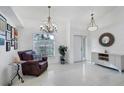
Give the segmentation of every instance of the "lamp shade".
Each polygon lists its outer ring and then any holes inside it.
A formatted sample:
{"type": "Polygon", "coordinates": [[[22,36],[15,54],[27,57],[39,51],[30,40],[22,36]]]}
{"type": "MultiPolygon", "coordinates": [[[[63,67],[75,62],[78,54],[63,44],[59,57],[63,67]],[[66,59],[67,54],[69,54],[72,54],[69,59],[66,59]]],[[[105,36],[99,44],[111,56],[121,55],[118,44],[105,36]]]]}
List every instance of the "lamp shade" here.
{"type": "Polygon", "coordinates": [[[14,64],[15,63],[19,63],[20,62],[20,58],[18,56],[14,56],[13,59],[14,64]]]}
{"type": "Polygon", "coordinates": [[[89,26],[88,29],[90,31],[96,31],[98,28],[98,26],[89,26]]]}

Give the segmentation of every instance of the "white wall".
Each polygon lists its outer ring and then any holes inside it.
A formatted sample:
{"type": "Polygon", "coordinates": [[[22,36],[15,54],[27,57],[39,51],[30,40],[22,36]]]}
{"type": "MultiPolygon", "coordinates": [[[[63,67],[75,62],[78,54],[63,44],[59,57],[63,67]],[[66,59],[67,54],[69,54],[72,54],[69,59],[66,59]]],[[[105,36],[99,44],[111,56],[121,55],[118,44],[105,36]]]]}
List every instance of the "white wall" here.
{"type": "Polygon", "coordinates": [[[97,24],[99,25],[99,30],[94,32],[92,32],[90,33],[91,37],[92,46],[91,47],[91,51],[104,52],[105,49],[109,52],[111,53],[124,54],[124,17],[123,19],[124,15],[124,7],[118,7],[113,11],[112,11],[104,16],[97,24]],[[107,48],[100,45],[98,39],[99,41],[99,36],[104,33],[106,32],[109,32],[113,34],[115,38],[115,42],[112,46],[108,47],[107,48]]]}
{"type": "MultiPolygon", "coordinates": [[[[14,56],[15,57],[17,55],[15,50],[14,50],[12,46],[11,51],[7,52],[6,51],[6,45],[2,46],[0,46],[0,85],[7,85],[8,84],[11,77],[13,71],[11,71],[11,66],[8,64],[12,62],[14,56]]],[[[13,20],[8,19],[10,18],[6,16],[0,11],[1,14],[6,18],[8,23],[13,26],[15,26],[13,22],[11,21],[13,20]]]]}

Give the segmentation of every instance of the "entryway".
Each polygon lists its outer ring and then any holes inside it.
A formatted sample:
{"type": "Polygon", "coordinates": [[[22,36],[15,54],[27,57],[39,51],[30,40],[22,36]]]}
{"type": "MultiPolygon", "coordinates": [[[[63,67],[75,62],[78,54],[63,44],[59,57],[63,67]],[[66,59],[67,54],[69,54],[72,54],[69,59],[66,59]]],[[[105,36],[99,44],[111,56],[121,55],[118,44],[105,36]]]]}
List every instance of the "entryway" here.
{"type": "Polygon", "coordinates": [[[74,38],[73,48],[74,58],[74,62],[81,62],[86,60],[86,36],[78,35],[74,35],[73,40],[74,38]]]}

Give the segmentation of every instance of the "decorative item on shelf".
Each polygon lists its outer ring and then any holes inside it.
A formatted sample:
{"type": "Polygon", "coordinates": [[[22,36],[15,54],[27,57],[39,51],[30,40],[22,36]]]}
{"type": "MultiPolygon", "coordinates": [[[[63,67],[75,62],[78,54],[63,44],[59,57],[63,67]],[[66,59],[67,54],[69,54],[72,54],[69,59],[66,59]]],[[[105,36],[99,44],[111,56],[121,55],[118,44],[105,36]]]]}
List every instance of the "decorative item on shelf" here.
{"type": "Polygon", "coordinates": [[[52,33],[57,31],[57,26],[56,25],[52,23],[52,20],[50,14],[50,10],[51,6],[48,6],[49,12],[48,20],[45,22],[44,23],[44,24],[40,26],[40,30],[47,33],[52,33]]]}
{"type": "Polygon", "coordinates": [[[107,49],[106,51],[105,49],[104,53],[108,53],[107,49]]]}
{"type": "Polygon", "coordinates": [[[66,60],[65,57],[67,50],[67,46],[62,45],[58,47],[60,48],[58,49],[61,56],[60,57],[61,64],[65,64],[66,60]]]}
{"type": "Polygon", "coordinates": [[[88,27],[89,32],[90,31],[94,31],[98,30],[98,26],[96,25],[94,17],[94,13],[91,13],[91,21],[88,27]]]}
{"type": "Polygon", "coordinates": [[[0,13],[0,35],[4,35],[5,37],[5,33],[7,24],[6,20],[7,21],[5,17],[3,17],[0,13]]]}
{"type": "Polygon", "coordinates": [[[115,40],[114,36],[110,33],[106,32],[108,33],[103,33],[99,38],[99,42],[102,46],[107,47],[108,47],[112,46],[115,40]]]}

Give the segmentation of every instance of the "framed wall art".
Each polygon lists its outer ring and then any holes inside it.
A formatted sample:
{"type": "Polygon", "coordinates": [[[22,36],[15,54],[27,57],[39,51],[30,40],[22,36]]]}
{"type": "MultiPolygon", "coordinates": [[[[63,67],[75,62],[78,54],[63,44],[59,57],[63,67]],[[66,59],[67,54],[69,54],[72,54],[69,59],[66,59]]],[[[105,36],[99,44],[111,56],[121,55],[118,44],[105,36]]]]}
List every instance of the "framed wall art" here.
{"type": "Polygon", "coordinates": [[[15,38],[14,45],[14,50],[18,49],[18,42],[17,38],[15,38]]]}
{"type": "Polygon", "coordinates": [[[11,31],[6,31],[6,39],[7,41],[11,41],[11,31]]]}
{"type": "Polygon", "coordinates": [[[15,27],[14,32],[14,48],[15,50],[18,49],[18,32],[15,27]]]}
{"type": "Polygon", "coordinates": [[[11,35],[11,39],[14,39],[16,37],[14,35],[15,29],[16,28],[12,27],[11,35]]]}
{"type": "Polygon", "coordinates": [[[6,42],[6,51],[10,51],[11,49],[11,43],[10,42],[6,42]]]}
{"type": "Polygon", "coordinates": [[[15,38],[14,34],[15,30],[14,26],[13,28],[12,26],[11,37],[11,46],[13,47],[14,46],[15,38]]]}
{"type": "Polygon", "coordinates": [[[0,46],[4,45],[5,43],[5,36],[1,35],[0,36],[0,46]]]}
{"type": "Polygon", "coordinates": [[[7,24],[6,36],[6,40],[9,41],[11,41],[11,37],[12,27],[11,25],[7,24]]]}
{"type": "Polygon", "coordinates": [[[7,25],[7,29],[8,31],[12,31],[12,26],[8,24],[7,25]]]}
{"type": "Polygon", "coordinates": [[[16,39],[12,39],[11,41],[11,45],[13,48],[15,40],[16,39]]]}
{"type": "Polygon", "coordinates": [[[15,28],[14,33],[14,37],[17,38],[18,38],[18,32],[15,28]]]}
{"type": "Polygon", "coordinates": [[[6,18],[4,18],[0,13],[0,33],[1,35],[5,35],[5,33],[7,24],[6,20],[7,22],[6,18]]]}

